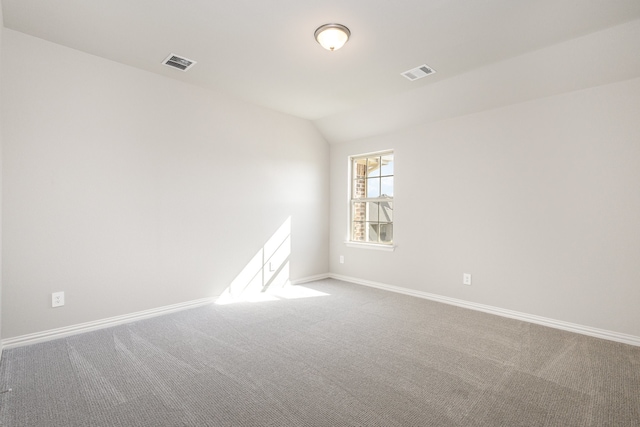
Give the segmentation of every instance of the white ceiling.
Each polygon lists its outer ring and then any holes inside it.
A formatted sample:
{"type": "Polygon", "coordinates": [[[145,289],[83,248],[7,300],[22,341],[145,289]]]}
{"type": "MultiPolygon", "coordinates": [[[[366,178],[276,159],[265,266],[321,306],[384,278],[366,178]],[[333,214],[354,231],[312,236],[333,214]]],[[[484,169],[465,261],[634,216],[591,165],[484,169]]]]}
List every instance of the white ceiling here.
{"type": "Polygon", "coordinates": [[[507,61],[602,30],[640,19],[640,0],[634,0],[229,0],[2,0],[5,27],[105,58],[197,85],[234,95],[254,103],[320,123],[342,115],[348,117],[361,109],[399,99],[412,92],[425,91],[451,79],[507,61]],[[340,51],[325,51],[314,41],[313,32],[318,26],[330,22],[342,23],[350,28],[353,37],[340,51]],[[198,61],[197,65],[185,73],[161,65],[161,61],[171,52],[198,61]],[[415,82],[407,81],[400,73],[426,63],[438,72],[415,82]]]}

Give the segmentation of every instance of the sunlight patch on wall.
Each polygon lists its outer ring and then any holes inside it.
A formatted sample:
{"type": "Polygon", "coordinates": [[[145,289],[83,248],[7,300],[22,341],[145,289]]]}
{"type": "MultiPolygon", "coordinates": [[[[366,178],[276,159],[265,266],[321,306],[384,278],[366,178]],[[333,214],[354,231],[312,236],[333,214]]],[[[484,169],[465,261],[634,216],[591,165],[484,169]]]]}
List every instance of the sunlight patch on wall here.
{"type": "Polygon", "coordinates": [[[289,216],[264,245],[251,259],[243,269],[216,301],[218,305],[240,302],[260,302],[313,297],[329,295],[324,293],[300,286],[293,286],[290,281],[290,267],[289,260],[291,253],[291,217],[289,216]]]}

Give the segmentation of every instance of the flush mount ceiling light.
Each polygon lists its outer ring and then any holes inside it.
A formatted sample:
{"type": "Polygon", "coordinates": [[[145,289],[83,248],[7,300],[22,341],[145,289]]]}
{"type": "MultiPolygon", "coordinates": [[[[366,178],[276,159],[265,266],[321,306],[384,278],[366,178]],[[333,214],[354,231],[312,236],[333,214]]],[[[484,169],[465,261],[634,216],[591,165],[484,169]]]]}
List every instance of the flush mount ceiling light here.
{"type": "Polygon", "coordinates": [[[346,26],[339,24],[332,23],[330,24],[326,24],[321,26],[315,30],[314,36],[320,45],[326,49],[332,51],[340,49],[344,45],[351,35],[350,31],[346,26]]]}

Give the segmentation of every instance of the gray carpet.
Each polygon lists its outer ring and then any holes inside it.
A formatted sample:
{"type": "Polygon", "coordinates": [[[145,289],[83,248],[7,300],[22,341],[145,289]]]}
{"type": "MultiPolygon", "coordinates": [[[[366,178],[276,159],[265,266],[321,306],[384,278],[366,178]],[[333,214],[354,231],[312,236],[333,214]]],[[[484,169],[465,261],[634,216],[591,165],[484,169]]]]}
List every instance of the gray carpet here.
{"type": "Polygon", "coordinates": [[[0,368],[0,391],[11,390],[0,394],[0,426],[463,426],[640,426],[640,348],[598,339],[333,280],[326,280],[303,285],[330,295],[319,297],[204,307],[39,344],[4,351],[0,368]]]}

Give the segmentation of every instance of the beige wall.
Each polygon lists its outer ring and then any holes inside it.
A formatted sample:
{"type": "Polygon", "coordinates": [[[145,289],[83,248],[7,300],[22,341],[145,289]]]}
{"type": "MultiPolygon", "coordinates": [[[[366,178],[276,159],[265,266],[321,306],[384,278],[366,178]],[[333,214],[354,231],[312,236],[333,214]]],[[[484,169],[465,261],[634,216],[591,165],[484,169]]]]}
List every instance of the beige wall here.
{"type": "Polygon", "coordinates": [[[328,272],[328,145],[310,122],[264,109],[212,92],[76,51],[10,30],[4,30],[2,113],[4,125],[3,194],[3,339],[207,297],[220,294],[283,223],[291,216],[291,242],[290,273],[292,280],[328,272]],[[52,310],[50,293],[65,290],[66,306],[52,310]]]}
{"type": "Polygon", "coordinates": [[[634,79],[419,126],[410,129],[331,146],[331,239],[330,268],[333,273],[402,287],[640,337],[640,166],[640,79],[634,79]],[[395,149],[395,253],[344,247],[347,231],[347,156],[387,149],[395,149]],[[473,274],[473,286],[462,285],[462,273],[473,274]],[[338,263],[340,254],[345,256],[345,264],[338,263]]]}

